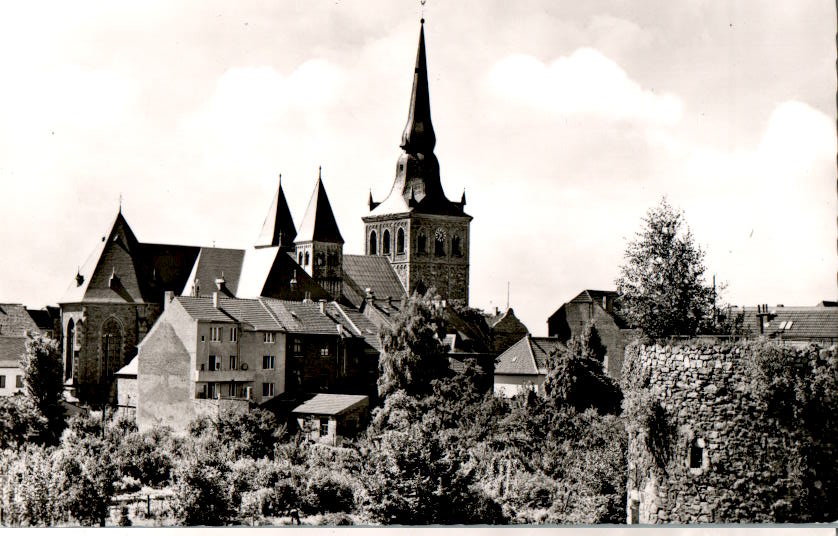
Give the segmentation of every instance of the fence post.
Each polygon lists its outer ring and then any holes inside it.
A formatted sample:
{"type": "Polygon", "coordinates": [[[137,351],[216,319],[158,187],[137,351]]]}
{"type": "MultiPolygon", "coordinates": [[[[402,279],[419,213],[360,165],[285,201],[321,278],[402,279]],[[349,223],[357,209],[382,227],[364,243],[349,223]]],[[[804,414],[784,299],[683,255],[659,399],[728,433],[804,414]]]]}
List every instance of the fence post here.
{"type": "Polygon", "coordinates": [[[147,495],[147,517],[150,518],[151,512],[151,500],[150,495],[147,495]]]}

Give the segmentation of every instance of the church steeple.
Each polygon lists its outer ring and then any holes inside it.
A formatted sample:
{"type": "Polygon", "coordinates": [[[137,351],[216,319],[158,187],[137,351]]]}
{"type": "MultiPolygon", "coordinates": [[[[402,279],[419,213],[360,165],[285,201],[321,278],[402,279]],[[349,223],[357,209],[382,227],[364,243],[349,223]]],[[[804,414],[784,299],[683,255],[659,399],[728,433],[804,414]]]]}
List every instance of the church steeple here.
{"type": "Polygon", "coordinates": [[[430,111],[427,67],[424,32],[424,19],[422,19],[411,95],[407,122],[402,137],[401,146],[407,153],[414,154],[420,153],[425,154],[432,154],[436,141],[430,111]]]}
{"type": "Polygon", "coordinates": [[[289,248],[293,247],[295,237],[297,233],[281,184],[281,175],[280,173],[277,193],[273,200],[256,243],[255,247],[259,248],[266,247],[276,247],[289,248]]]}

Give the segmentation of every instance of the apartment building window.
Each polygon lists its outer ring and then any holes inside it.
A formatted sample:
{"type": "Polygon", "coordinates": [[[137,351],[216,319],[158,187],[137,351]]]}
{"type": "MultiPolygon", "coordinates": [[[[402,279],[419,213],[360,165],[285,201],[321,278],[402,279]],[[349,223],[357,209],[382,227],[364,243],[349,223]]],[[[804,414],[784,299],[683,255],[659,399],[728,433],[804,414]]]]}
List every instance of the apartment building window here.
{"type": "Polygon", "coordinates": [[[274,383],[263,383],[262,386],[262,396],[266,397],[269,396],[273,396],[274,394],[274,383]]]}
{"type": "Polygon", "coordinates": [[[207,385],[207,398],[212,399],[218,398],[218,391],[217,384],[213,383],[211,383],[207,385]]]}
{"type": "Polygon", "coordinates": [[[230,370],[237,370],[239,365],[238,358],[238,356],[234,355],[230,355],[229,358],[229,364],[230,370]]]}
{"type": "Polygon", "coordinates": [[[275,343],[275,333],[271,332],[267,332],[265,333],[264,334],[264,342],[267,343],[275,343]]]}
{"type": "Polygon", "coordinates": [[[269,355],[267,356],[263,356],[263,369],[274,369],[275,367],[275,356],[269,355]]]}
{"type": "Polygon", "coordinates": [[[0,375],[0,388],[5,388],[6,386],[6,376],[4,375],[0,375]]]}
{"type": "Polygon", "coordinates": [[[16,378],[16,388],[22,388],[24,387],[23,383],[23,379],[21,375],[17,375],[16,378]]]}
{"type": "Polygon", "coordinates": [[[302,352],[302,344],[300,339],[295,338],[293,341],[293,352],[296,354],[301,354],[302,352]]]}
{"type": "Polygon", "coordinates": [[[327,357],[331,354],[329,354],[329,348],[327,344],[320,349],[320,353],[321,357],[327,357]]]}
{"type": "Polygon", "coordinates": [[[208,356],[208,370],[213,371],[220,370],[221,368],[220,357],[213,355],[208,356]]]}
{"type": "Polygon", "coordinates": [[[230,330],[230,338],[231,342],[237,342],[237,335],[238,335],[236,327],[232,327],[230,330]]]}
{"type": "Polygon", "coordinates": [[[210,340],[212,342],[221,342],[222,338],[222,328],[220,327],[211,327],[210,340]]]}
{"type": "Polygon", "coordinates": [[[328,435],[329,419],[327,418],[320,418],[319,420],[320,428],[320,436],[323,437],[328,435]]]}

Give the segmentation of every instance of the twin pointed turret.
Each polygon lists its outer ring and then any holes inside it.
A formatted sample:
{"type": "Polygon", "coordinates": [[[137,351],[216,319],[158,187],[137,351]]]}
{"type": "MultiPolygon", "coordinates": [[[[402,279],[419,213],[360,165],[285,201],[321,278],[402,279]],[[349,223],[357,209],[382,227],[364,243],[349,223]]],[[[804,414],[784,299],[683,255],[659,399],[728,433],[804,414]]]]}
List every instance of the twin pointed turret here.
{"type": "Polygon", "coordinates": [[[295,240],[296,243],[316,241],[343,244],[344,242],[340,232],[326,192],[322,182],[321,171],[319,168],[317,181],[314,191],[310,200],[295,240]]]}
{"type": "Polygon", "coordinates": [[[273,247],[280,247],[284,249],[292,248],[297,233],[282,187],[280,173],[278,189],[262,227],[261,231],[255,245],[256,248],[273,247]]]}

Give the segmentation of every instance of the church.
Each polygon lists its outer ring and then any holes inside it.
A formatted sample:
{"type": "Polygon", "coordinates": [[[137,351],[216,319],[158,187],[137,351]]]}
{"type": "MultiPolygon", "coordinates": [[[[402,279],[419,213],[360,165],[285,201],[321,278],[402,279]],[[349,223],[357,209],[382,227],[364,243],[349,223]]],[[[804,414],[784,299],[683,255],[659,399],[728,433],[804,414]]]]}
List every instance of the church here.
{"type": "Polygon", "coordinates": [[[115,374],[137,354],[137,348],[163,311],[166,296],[245,298],[267,298],[298,302],[331,301],[359,312],[370,308],[369,315],[378,326],[394,313],[392,305],[407,295],[435,288],[441,299],[467,306],[469,297],[469,230],[472,217],[465,213],[465,193],[458,202],[447,199],[441,183],[439,163],[434,153],[436,139],[431,118],[423,19],[420,33],[406,126],[402,134],[393,184],[388,196],[378,203],[369,197],[368,212],[362,217],[365,227],[364,254],[344,254],[343,239],[320,172],[300,226],[295,226],[280,181],[258,238],[250,247],[239,249],[146,243],[137,238],[120,210],[84,264],[80,266],[60,302],[65,386],[69,395],[89,404],[113,403],[116,399],[115,374]]]}

